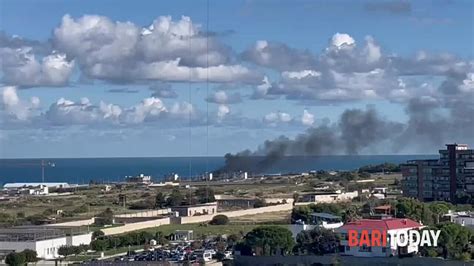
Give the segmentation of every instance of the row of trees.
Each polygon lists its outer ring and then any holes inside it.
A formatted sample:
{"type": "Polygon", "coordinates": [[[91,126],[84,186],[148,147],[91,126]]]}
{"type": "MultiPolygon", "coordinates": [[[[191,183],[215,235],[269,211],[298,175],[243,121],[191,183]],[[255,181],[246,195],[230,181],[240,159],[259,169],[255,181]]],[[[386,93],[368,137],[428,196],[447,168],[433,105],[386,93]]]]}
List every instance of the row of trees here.
{"type": "Polygon", "coordinates": [[[15,266],[22,266],[30,262],[37,262],[38,260],[36,251],[28,249],[23,250],[25,251],[19,252],[13,252],[8,254],[5,259],[5,263],[8,265],[15,266]]]}
{"type": "Polygon", "coordinates": [[[420,221],[425,225],[432,225],[439,224],[442,220],[443,215],[448,213],[449,209],[456,209],[460,207],[446,202],[428,202],[430,203],[421,202],[415,199],[405,198],[393,201],[379,200],[369,200],[361,207],[344,203],[323,203],[300,206],[295,206],[292,212],[292,221],[301,220],[305,222],[309,222],[310,214],[314,212],[321,212],[328,213],[342,217],[344,222],[346,222],[360,219],[363,215],[370,215],[373,211],[374,207],[384,204],[388,204],[392,206],[392,215],[398,218],[409,218],[416,221],[420,221]]]}
{"type": "Polygon", "coordinates": [[[263,255],[267,256],[274,255],[287,255],[291,254],[302,255],[322,255],[336,252],[338,248],[338,239],[335,233],[329,230],[316,228],[316,229],[309,231],[304,231],[297,235],[296,241],[293,239],[291,231],[285,227],[277,226],[262,226],[254,229],[245,235],[244,239],[236,246],[236,250],[240,251],[242,255],[263,255]]]}
{"type": "Polygon", "coordinates": [[[423,256],[436,257],[441,257],[446,258],[466,261],[474,257],[474,250],[471,251],[470,244],[474,243],[474,232],[470,229],[462,226],[458,224],[450,223],[443,223],[438,225],[425,228],[424,230],[432,229],[441,231],[440,237],[438,241],[438,247],[421,247],[420,252],[423,256]]]}
{"type": "MultiPolygon", "coordinates": [[[[320,228],[316,228],[310,231],[304,231],[298,234],[295,242],[292,237],[291,233],[287,228],[278,226],[263,226],[254,229],[248,233],[240,243],[236,246],[236,250],[241,251],[242,255],[286,255],[290,254],[301,255],[321,255],[335,253],[338,251],[339,240],[337,235],[332,231],[320,228]]],[[[454,223],[442,223],[435,226],[424,228],[423,230],[435,229],[441,231],[438,247],[420,247],[420,253],[422,256],[437,257],[442,257],[446,259],[454,259],[467,261],[474,257],[474,252],[470,246],[474,241],[474,232],[470,229],[454,223]]]]}
{"type": "Polygon", "coordinates": [[[90,246],[88,245],[81,245],[77,246],[61,246],[58,250],[58,254],[65,257],[76,254],[81,254],[79,253],[87,252],[90,248],[90,246]]]}
{"type": "Polygon", "coordinates": [[[144,245],[152,239],[156,240],[160,244],[164,244],[168,242],[167,236],[165,236],[162,232],[158,232],[154,234],[147,231],[143,231],[141,232],[131,232],[126,234],[113,236],[106,236],[97,234],[93,235],[95,236],[91,243],[90,248],[96,251],[103,251],[114,248],[124,247],[138,245],[144,245]]]}
{"type": "Polygon", "coordinates": [[[189,191],[191,193],[182,193],[179,188],[174,188],[169,195],[162,192],[158,192],[155,196],[154,200],[152,199],[147,199],[140,201],[132,203],[130,206],[131,209],[144,209],[163,208],[179,206],[184,205],[191,205],[201,203],[215,202],[215,194],[213,189],[208,187],[201,187],[193,192],[189,191]]]}

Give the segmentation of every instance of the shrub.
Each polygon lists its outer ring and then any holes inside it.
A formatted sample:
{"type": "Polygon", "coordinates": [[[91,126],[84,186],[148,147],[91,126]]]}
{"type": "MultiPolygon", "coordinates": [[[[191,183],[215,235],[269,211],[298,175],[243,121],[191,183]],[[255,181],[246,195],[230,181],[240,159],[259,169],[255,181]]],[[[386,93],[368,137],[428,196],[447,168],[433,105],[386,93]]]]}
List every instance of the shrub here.
{"type": "Polygon", "coordinates": [[[24,265],[26,261],[25,254],[21,252],[20,253],[12,252],[7,255],[5,259],[5,262],[7,265],[16,266],[24,265]]]}
{"type": "Polygon", "coordinates": [[[212,218],[212,219],[209,223],[212,225],[223,225],[228,224],[229,220],[229,218],[225,215],[217,215],[212,218]]]}
{"type": "Polygon", "coordinates": [[[37,252],[33,250],[29,249],[26,249],[20,253],[23,253],[25,258],[25,262],[37,262],[38,260],[37,256],[37,252]]]}

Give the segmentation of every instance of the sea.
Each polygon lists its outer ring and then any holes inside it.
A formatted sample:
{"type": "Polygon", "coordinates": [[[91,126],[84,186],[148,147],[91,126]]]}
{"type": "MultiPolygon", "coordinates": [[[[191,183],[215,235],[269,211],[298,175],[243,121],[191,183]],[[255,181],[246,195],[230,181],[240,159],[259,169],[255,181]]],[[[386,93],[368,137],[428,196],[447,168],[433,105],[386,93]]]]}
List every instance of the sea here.
{"type": "MultiPolygon", "coordinates": [[[[222,157],[162,157],[148,158],[54,158],[44,159],[44,182],[66,182],[72,184],[86,184],[92,181],[100,183],[125,181],[126,176],[133,176],[141,174],[150,175],[154,181],[160,181],[173,174],[177,174],[184,179],[198,178],[207,172],[212,172],[224,166],[226,160],[222,157]]],[[[279,174],[308,172],[314,170],[352,170],[367,165],[385,163],[401,163],[415,159],[436,159],[439,155],[363,155],[351,156],[295,156],[285,157],[268,169],[264,174],[279,174]]],[[[0,159],[0,185],[13,182],[42,182],[42,174],[41,159],[0,159]]]]}

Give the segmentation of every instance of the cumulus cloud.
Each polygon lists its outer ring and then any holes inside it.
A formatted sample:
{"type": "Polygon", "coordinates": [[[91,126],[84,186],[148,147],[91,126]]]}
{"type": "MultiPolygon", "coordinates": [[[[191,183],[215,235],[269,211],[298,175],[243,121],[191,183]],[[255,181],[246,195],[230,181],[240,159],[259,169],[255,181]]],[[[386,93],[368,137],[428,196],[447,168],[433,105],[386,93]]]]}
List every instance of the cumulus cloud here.
{"type": "Polygon", "coordinates": [[[343,33],[337,33],[332,36],[330,44],[330,48],[329,46],[328,49],[338,49],[336,50],[343,49],[351,49],[355,45],[355,41],[349,34],[343,33]]]}
{"type": "Polygon", "coordinates": [[[313,66],[315,63],[315,59],[311,52],[307,50],[299,50],[289,47],[285,44],[272,42],[262,40],[256,42],[254,46],[249,48],[240,55],[245,60],[261,66],[268,67],[280,70],[295,69],[301,70],[313,66]]]}
{"type": "Polygon", "coordinates": [[[61,98],[51,105],[45,114],[45,117],[50,124],[57,125],[79,125],[98,124],[108,122],[119,123],[118,119],[123,110],[119,106],[100,102],[100,106],[93,105],[88,98],[83,97],[80,101],[76,102],[63,98],[61,98]]]}
{"type": "Polygon", "coordinates": [[[305,109],[301,118],[301,121],[303,125],[308,126],[312,126],[314,123],[314,115],[309,112],[309,111],[305,109]]]}
{"type": "MultiPolygon", "coordinates": [[[[21,100],[17,92],[16,87],[12,86],[7,86],[2,88],[1,93],[2,99],[0,106],[6,114],[6,120],[12,121],[23,122],[27,121],[34,116],[40,105],[40,101],[38,97],[33,97],[28,101],[21,100]]],[[[5,120],[1,122],[6,122],[5,120]]]]}
{"type": "Polygon", "coordinates": [[[279,124],[283,124],[292,122],[293,119],[291,115],[287,113],[278,111],[279,112],[273,112],[266,114],[263,118],[263,122],[272,126],[276,126],[279,124]]]}
{"type": "Polygon", "coordinates": [[[237,93],[229,94],[225,91],[221,90],[217,90],[205,100],[212,103],[221,104],[234,104],[242,102],[241,94],[237,93]]]}
{"type": "Polygon", "coordinates": [[[0,47],[0,57],[2,58],[1,69],[3,73],[2,81],[7,84],[18,86],[30,87],[37,86],[63,86],[67,84],[72,74],[74,66],[74,61],[67,60],[66,55],[59,53],[53,53],[38,60],[32,52],[32,47],[25,47],[14,49],[6,47],[0,47]]]}
{"type": "Polygon", "coordinates": [[[219,122],[223,120],[230,112],[230,110],[229,106],[222,104],[221,103],[218,107],[217,116],[217,118],[219,122]]]}
{"type": "Polygon", "coordinates": [[[57,48],[72,58],[76,58],[82,70],[89,78],[105,80],[115,82],[131,82],[139,80],[184,81],[201,82],[209,80],[211,82],[238,82],[254,84],[262,79],[261,75],[241,65],[231,64],[230,59],[231,52],[230,48],[211,37],[201,34],[200,25],[194,24],[189,17],[183,16],[179,21],[174,21],[168,16],[159,17],[148,28],[141,28],[130,22],[115,22],[106,17],[94,15],[88,15],[75,19],[65,14],[59,27],[54,30],[54,43],[57,48]]]}

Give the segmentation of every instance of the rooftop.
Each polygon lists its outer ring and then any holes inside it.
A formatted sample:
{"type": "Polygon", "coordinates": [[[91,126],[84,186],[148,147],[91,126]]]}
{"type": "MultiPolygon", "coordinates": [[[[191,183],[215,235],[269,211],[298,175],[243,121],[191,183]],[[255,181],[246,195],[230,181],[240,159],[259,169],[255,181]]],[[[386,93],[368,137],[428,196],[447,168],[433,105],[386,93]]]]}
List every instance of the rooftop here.
{"type": "Polygon", "coordinates": [[[407,228],[411,228],[422,227],[423,225],[410,219],[394,218],[387,219],[378,220],[368,219],[363,219],[356,221],[347,223],[339,229],[346,230],[374,230],[372,229],[381,230],[393,230],[407,228]]]}

